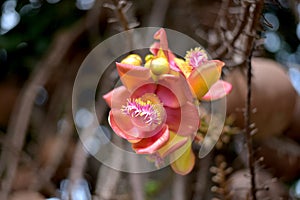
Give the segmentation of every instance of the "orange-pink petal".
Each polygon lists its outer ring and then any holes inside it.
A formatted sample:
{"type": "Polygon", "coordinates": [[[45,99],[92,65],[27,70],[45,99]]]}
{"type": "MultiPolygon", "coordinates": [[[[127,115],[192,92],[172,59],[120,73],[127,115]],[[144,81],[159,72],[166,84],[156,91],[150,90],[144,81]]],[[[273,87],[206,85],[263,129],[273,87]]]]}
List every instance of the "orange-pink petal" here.
{"type": "Polygon", "coordinates": [[[173,108],[165,107],[165,110],[167,114],[167,119],[166,124],[168,124],[170,130],[171,130],[177,133],[178,135],[183,136],[191,136],[196,133],[200,124],[200,121],[198,109],[193,103],[189,102],[186,103],[186,104],[179,108],[173,108]]]}
{"type": "Polygon", "coordinates": [[[169,137],[169,130],[167,125],[163,125],[165,126],[156,134],[151,137],[145,138],[136,143],[132,144],[132,148],[139,154],[152,154],[154,153],[168,141],[169,137]]]}
{"type": "Polygon", "coordinates": [[[151,77],[151,74],[149,69],[140,66],[136,66],[122,63],[116,63],[117,69],[121,80],[124,86],[131,92],[135,90],[139,87],[145,84],[149,83],[154,82],[151,77]]]}
{"type": "Polygon", "coordinates": [[[181,119],[181,109],[180,107],[176,108],[165,107],[166,115],[167,115],[166,124],[168,124],[169,129],[174,132],[177,132],[179,129],[179,127],[181,119]]]}
{"type": "Polygon", "coordinates": [[[170,154],[171,153],[178,149],[182,146],[188,141],[188,137],[184,137],[177,134],[171,131],[170,132],[170,137],[167,143],[162,146],[158,151],[160,157],[163,158],[170,154]]]}
{"type": "Polygon", "coordinates": [[[160,85],[158,85],[157,89],[156,94],[159,98],[163,104],[164,106],[173,107],[171,108],[176,108],[180,107],[180,104],[176,96],[171,90],[164,86],[160,85]]]}
{"type": "Polygon", "coordinates": [[[165,106],[175,108],[179,107],[183,105],[188,101],[192,101],[193,99],[192,93],[191,93],[188,85],[185,79],[182,75],[177,76],[166,74],[167,75],[162,75],[158,82],[158,86],[156,92],[156,93],[159,97],[165,106]]]}
{"type": "Polygon", "coordinates": [[[112,107],[116,108],[121,108],[122,104],[123,106],[125,102],[126,104],[126,101],[130,94],[127,89],[123,86],[121,86],[114,89],[107,93],[108,94],[103,95],[103,98],[111,109],[112,107]]]}
{"type": "Polygon", "coordinates": [[[162,49],[166,57],[168,57],[168,45],[167,36],[165,30],[162,28],[158,30],[154,35],[154,39],[159,40],[160,40],[159,47],[160,48],[162,49]]]}
{"type": "Polygon", "coordinates": [[[109,116],[109,122],[111,127],[116,134],[121,137],[125,139],[133,141],[138,140],[140,139],[136,137],[135,137],[131,134],[126,134],[130,132],[132,133],[134,129],[134,127],[131,122],[130,119],[121,113],[117,111],[113,112],[114,111],[110,111],[109,116]]]}
{"type": "Polygon", "coordinates": [[[193,70],[187,80],[192,90],[199,100],[207,93],[209,89],[214,83],[218,81],[221,75],[221,70],[224,65],[224,63],[220,61],[216,60],[210,60],[198,67],[193,69],[193,70]]]}
{"type": "Polygon", "coordinates": [[[138,98],[142,96],[147,93],[155,93],[155,91],[157,87],[157,85],[153,83],[147,83],[138,88],[134,91],[132,91],[132,93],[130,97],[131,98],[138,98]]]}
{"type": "Polygon", "coordinates": [[[164,55],[167,59],[170,65],[170,68],[175,71],[180,71],[176,64],[174,60],[177,57],[172,53],[173,52],[169,50],[168,45],[167,36],[165,31],[162,27],[161,29],[157,31],[154,35],[154,39],[159,40],[160,40],[160,42],[156,42],[151,45],[150,50],[155,56],[160,56],[158,55],[160,51],[161,50],[162,50],[164,55]]]}
{"type": "Polygon", "coordinates": [[[202,100],[209,101],[217,100],[218,99],[222,98],[231,92],[232,88],[232,86],[231,84],[227,82],[222,80],[218,80],[215,84],[213,84],[207,93],[202,98],[202,100]]]}
{"type": "Polygon", "coordinates": [[[111,127],[116,133],[116,134],[125,139],[129,140],[133,140],[145,138],[149,138],[155,135],[162,130],[164,125],[165,127],[165,124],[161,124],[150,126],[148,124],[144,123],[137,123],[136,119],[137,120],[139,120],[139,116],[136,117],[136,118],[123,113],[120,109],[112,109],[110,112],[110,116],[109,118],[111,127]]]}

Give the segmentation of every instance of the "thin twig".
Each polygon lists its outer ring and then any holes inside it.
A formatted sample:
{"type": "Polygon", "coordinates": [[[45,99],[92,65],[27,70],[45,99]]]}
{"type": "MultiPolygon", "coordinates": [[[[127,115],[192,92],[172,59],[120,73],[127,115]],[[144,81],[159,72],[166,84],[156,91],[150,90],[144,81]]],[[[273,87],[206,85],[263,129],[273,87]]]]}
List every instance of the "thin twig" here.
{"type": "Polygon", "coordinates": [[[256,193],[255,171],[255,162],[253,152],[253,145],[250,124],[251,126],[251,116],[250,118],[251,110],[251,103],[252,91],[251,87],[252,77],[252,67],[251,63],[252,53],[248,56],[247,63],[248,66],[247,71],[247,97],[246,102],[245,119],[245,128],[246,142],[248,154],[248,164],[250,172],[251,180],[251,192],[253,199],[253,200],[257,200],[256,193]]]}

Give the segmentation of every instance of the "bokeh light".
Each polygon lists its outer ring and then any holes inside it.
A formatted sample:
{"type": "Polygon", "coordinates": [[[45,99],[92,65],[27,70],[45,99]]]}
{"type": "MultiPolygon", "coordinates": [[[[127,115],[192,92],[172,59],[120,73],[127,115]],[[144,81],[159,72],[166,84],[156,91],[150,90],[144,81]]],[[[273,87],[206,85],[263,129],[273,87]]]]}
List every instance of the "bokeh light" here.
{"type": "Polygon", "coordinates": [[[267,25],[267,29],[273,31],[277,31],[279,28],[280,23],[279,22],[278,18],[275,14],[271,13],[265,13],[264,16],[265,18],[268,22],[269,23],[273,26],[272,27],[268,27],[267,25]]]}
{"type": "Polygon", "coordinates": [[[75,117],[75,122],[78,127],[82,128],[86,128],[92,124],[93,120],[93,116],[91,112],[90,113],[87,109],[81,108],[83,109],[80,109],[76,112],[75,117]]]}
{"type": "Polygon", "coordinates": [[[265,48],[270,52],[274,53],[280,50],[281,44],[281,40],[279,36],[276,32],[271,32],[269,31],[265,33],[265,38],[266,36],[264,43],[265,48]]]}
{"type": "Polygon", "coordinates": [[[2,35],[6,33],[10,30],[14,28],[19,22],[20,21],[20,17],[19,13],[15,10],[17,4],[16,0],[8,0],[3,3],[2,9],[2,13],[0,25],[0,34],[2,34],[2,35]]]}
{"type": "Polygon", "coordinates": [[[76,7],[81,10],[87,10],[91,8],[92,8],[93,4],[94,6],[95,0],[76,0],[76,7]]]}
{"type": "MultiPolygon", "coordinates": [[[[290,77],[291,82],[294,87],[299,95],[300,95],[300,70],[296,68],[290,68],[288,72],[288,73],[290,77]]],[[[300,195],[300,190],[299,193],[300,195]]]]}

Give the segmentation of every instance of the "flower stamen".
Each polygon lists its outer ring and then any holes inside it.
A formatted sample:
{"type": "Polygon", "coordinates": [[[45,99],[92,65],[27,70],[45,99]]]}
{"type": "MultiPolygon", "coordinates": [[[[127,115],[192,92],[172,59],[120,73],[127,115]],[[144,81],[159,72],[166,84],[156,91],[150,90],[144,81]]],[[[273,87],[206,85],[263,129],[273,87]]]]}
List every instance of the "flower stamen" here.
{"type": "Polygon", "coordinates": [[[138,98],[134,99],[127,99],[127,101],[126,105],[123,105],[121,109],[122,113],[134,118],[141,117],[143,120],[145,124],[150,125],[154,124],[155,125],[160,125],[162,122],[161,109],[161,105],[159,104],[154,104],[152,101],[148,100],[142,100],[141,98],[138,98]]]}
{"type": "Polygon", "coordinates": [[[185,60],[193,67],[198,67],[202,64],[208,60],[208,58],[207,54],[205,50],[199,47],[195,47],[197,48],[192,49],[189,51],[187,51],[187,53],[185,57],[185,60]]]}

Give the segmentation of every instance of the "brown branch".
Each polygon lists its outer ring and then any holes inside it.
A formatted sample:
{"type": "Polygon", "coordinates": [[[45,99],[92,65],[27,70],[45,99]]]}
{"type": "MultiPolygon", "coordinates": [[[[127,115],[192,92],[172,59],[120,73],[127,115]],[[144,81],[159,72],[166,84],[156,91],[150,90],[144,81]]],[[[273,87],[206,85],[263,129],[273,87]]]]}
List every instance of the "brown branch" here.
{"type": "Polygon", "coordinates": [[[256,30],[257,32],[259,25],[260,27],[260,19],[263,7],[264,1],[262,0],[258,0],[251,6],[255,6],[253,12],[251,12],[251,16],[250,16],[249,20],[251,20],[251,23],[249,27],[250,35],[254,33],[255,31],[255,35],[251,37],[251,36],[248,37],[248,41],[247,48],[245,52],[248,56],[247,63],[247,96],[245,104],[245,118],[244,116],[245,132],[246,142],[248,154],[248,166],[250,171],[251,181],[251,195],[253,200],[257,200],[256,191],[257,191],[255,179],[255,161],[253,153],[252,134],[251,135],[252,130],[251,125],[251,117],[250,117],[252,109],[251,109],[252,87],[251,89],[252,75],[252,67],[251,63],[252,53],[254,49],[256,37],[256,30]]]}
{"type": "MultiPolygon", "coordinates": [[[[121,172],[117,170],[108,167],[104,165],[101,165],[100,169],[99,169],[96,188],[96,194],[95,199],[98,200],[104,200],[113,199],[114,196],[116,191],[117,185],[118,184],[121,177],[121,172]]],[[[112,162],[114,167],[116,168],[120,168],[123,163],[123,158],[121,154],[117,151],[111,153],[112,162]]],[[[122,139],[118,137],[114,137],[115,142],[121,149],[122,147],[122,139]]]]}
{"type": "MultiPolygon", "coordinates": [[[[84,145],[83,147],[82,141],[79,140],[77,143],[74,154],[72,163],[71,167],[72,166],[69,172],[69,177],[70,183],[68,186],[68,194],[71,195],[72,188],[77,184],[79,180],[83,178],[83,173],[86,165],[86,161],[88,157],[88,155],[87,151],[84,150],[84,145]]],[[[89,132],[93,130],[85,130],[82,137],[89,135],[89,132]]]]}
{"type": "Polygon", "coordinates": [[[37,173],[38,173],[38,178],[39,178],[35,183],[34,181],[32,185],[30,188],[36,191],[38,191],[42,188],[47,184],[49,183],[53,175],[56,171],[63,158],[65,155],[68,145],[70,138],[73,132],[72,119],[71,113],[68,113],[66,117],[64,117],[65,122],[64,123],[62,130],[58,131],[61,133],[57,133],[57,138],[54,145],[51,150],[51,156],[47,163],[45,167],[41,168],[37,173]]]}
{"type": "Polygon", "coordinates": [[[115,7],[116,7],[115,12],[122,26],[123,30],[125,30],[126,31],[130,29],[129,24],[129,22],[124,12],[123,13],[122,5],[121,5],[119,0],[112,0],[113,3],[115,7]]]}
{"type": "MultiPolygon", "coordinates": [[[[64,79],[58,84],[51,102],[50,105],[48,116],[45,121],[48,121],[42,127],[39,132],[44,134],[41,137],[45,138],[45,135],[49,137],[56,137],[54,144],[49,151],[49,158],[44,166],[40,168],[38,172],[37,171],[39,180],[33,182],[31,188],[36,191],[38,191],[51,181],[50,180],[56,171],[64,157],[67,150],[69,146],[69,142],[74,131],[71,106],[71,101],[70,97],[72,92],[73,78],[76,75],[73,73],[69,73],[70,69],[68,68],[60,72],[64,74],[64,79]],[[58,130],[54,130],[49,124],[53,115],[57,115],[54,120],[57,124],[58,118],[58,113],[62,113],[62,109],[65,109],[64,114],[62,127],[58,130]],[[65,108],[59,108],[58,104],[66,104],[65,108]],[[53,132],[57,133],[53,136],[53,132]]],[[[82,62],[82,58],[76,57],[69,66],[76,66],[82,62]]]]}
{"type": "Polygon", "coordinates": [[[172,199],[175,200],[185,200],[186,198],[186,192],[187,178],[186,176],[178,175],[179,174],[174,174],[174,177],[172,191],[172,199]]]}
{"type": "Polygon", "coordinates": [[[207,191],[209,187],[209,174],[207,173],[212,162],[213,153],[212,152],[208,154],[208,155],[201,159],[200,166],[197,168],[199,168],[197,171],[197,177],[195,187],[195,191],[192,199],[195,200],[204,199],[207,191]]]}
{"type": "Polygon", "coordinates": [[[146,180],[144,174],[139,174],[131,173],[129,174],[131,189],[132,187],[132,199],[135,200],[143,200],[145,199],[144,194],[144,189],[143,187],[146,180]]]}
{"type": "Polygon", "coordinates": [[[251,60],[252,54],[250,54],[248,59],[247,62],[248,67],[247,70],[247,92],[246,107],[244,120],[245,126],[246,143],[247,147],[248,155],[248,166],[250,171],[251,181],[251,194],[253,198],[253,200],[257,200],[256,193],[255,171],[255,162],[253,152],[253,148],[251,130],[250,126],[251,124],[251,120],[250,116],[251,112],[251,100],[252,92],[251,88],[252,76],[252,69],[251,60]]]}
{"type": "Polygon", "coordinates": [[[246,25],[248,24],[249,10],[251,4],[244,5],[242,9],[240,19],[238,20],[236,25],[234,29],[230,32],[231,36],[231,38],[226,37],[224,31],[229,30],[228,26],[227,28],[227,23],[223,24],[226,18],[226,14],[227,15],[231,13],[226,13],[225,11],[221,11],[225,9],[226,11],[229,9],[229,5],[228,0],[224,0],[223,3],[225,5],[222,5],[220,14],[218,18],[220,19],[218,24],[220,26],[216,27],[219,29],[220,34],[222,38],[222,42],[223,42],[221,46],[215,50],[213,57],[220,58],[224,56],[228,50],[230,53],[230,49],[233,49],[234,45],[237,40],[241,35],[245,29],[246,25]]]}

